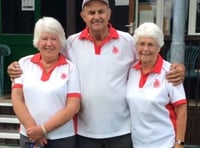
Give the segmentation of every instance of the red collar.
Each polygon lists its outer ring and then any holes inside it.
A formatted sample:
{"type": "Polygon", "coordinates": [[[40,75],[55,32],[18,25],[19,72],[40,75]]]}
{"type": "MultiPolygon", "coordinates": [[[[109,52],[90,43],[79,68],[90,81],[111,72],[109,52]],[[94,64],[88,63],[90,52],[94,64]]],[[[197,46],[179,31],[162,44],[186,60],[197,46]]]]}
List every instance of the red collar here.
{"type": "MultiPolygon", "coordinates": [[[[109,29],[109,34],[106,38],[106,41],[108,37],[109,38],[115,39],[119,38],[119,36],[116,29],[111,26],[113,25],[110,24],[108,25],[109,29]]],[[[92,38],[89,34],[89,29],[87,26],[81,33],[79,38],[82,39],[92,40],[90,39],[92,38]]]]}
{"type": "MultiPolygon", "coordinates": [[[[39,53],[36,54],[32,57],[31,62],[35,63],[36,64],[40,65],[41,54],[39,53]]],[[[59,57],[59,58],[56,64],[57,66],[67,64],[67,62],[64,56],[60,54],[59,57]]]]}
{"type": "MultiPolygon", "coordinates": [[[[161,70],[163,63],[163,58],[159,55],[158,54],[157,60],[155,65],[149,73],[160,73],[161,71],[161,70]]],[[[138,70],[142,69],[141,68],[141,62],[139,61],[132,67],[138,70]]]]}

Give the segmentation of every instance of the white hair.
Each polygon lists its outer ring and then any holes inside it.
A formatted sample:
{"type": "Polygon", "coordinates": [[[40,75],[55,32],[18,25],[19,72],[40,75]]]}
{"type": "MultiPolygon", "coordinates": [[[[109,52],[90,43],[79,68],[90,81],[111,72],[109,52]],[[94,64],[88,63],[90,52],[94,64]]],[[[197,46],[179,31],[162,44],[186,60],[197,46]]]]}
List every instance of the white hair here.
{"type": "Polygon", "coordinates": [[[164,37],[163,33],[159,27],[159,26],[154,23],[150,22],[146,22],[142,24],[134,31],[134,33],[133,38],[136,43],[137,43],[140,37],[149,37],[155,39],[155,40],[160,47],[161,48],[164,44],[164,37]]]}
{"type": "Polygon", "coordinates": [[[59,40],[61,44],[62,49],[65,48],[66,44],[66,41],[65,32],[62,26],[59,21],[52,17],[44,17],[42,18],[41,18],[36,22],[34,30],[34,34],[33,43],[34,47],[38,48],[38,43],[43,32],[52,33],[56,33],[58,36],[59,40]]]}

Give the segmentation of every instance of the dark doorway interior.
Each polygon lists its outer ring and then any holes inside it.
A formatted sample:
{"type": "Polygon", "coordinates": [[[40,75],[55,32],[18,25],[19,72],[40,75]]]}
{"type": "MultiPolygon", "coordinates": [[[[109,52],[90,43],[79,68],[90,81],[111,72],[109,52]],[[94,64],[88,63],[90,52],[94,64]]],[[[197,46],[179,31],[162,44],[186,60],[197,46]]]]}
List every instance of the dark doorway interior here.
{"type": "Polygon", "coordinates": [[[8,34],[6,33],[13,34],[30,34],[33,32],[34,20],[34,11],[30,10],[31,11],[23,10],[22,7],[21,0],[2,0],[2,33],[8,34]]]}
{"type": "Polygon", "coordinates": [[[51,0],[41,0],[41,16],[50,16],[54,17],[58,20],[60,21],[63,26],[65,30],[66,33],[66,13],[67,15],[66,6],[66,0],[61,0],[57,1],[51,0]]]}

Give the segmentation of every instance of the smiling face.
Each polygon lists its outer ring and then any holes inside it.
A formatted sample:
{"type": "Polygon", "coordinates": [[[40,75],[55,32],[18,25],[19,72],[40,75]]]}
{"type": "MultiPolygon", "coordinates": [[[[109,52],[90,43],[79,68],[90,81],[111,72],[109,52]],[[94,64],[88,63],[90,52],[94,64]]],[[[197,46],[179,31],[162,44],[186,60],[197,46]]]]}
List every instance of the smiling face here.
{"type": "Polygon", "coordinates": [[[160,48],[158,44],[154,38],[148,37],[140,37],[137,42],[136,45],[136,49],[138,53],[139,59],[140,59],[142,63],[148,63],[148,65],[152,65],[152,67],[155,63],[157,59],[157,55],[159,54],[160,50],[160,48]]]}
{"type": "Polygon", "coordinates": [[[107,4],[98,0],[94,0],[92,1],[87,3],[84,7],[81,13],[81,16],[84,21],[89,29],[89,30],[91,33],[100,32],[105,32],[105,29],[107,32],[108,24],[110,19],[111,13],[111,11],[107,4]]]}
{"type": "Polygon", "coordinates": [[[61,48],[61,44],[59,40],[58,34],[54,33],[43,32],[40,37],[38,44],[38,50],[39,50],[41,54],[42,60],[45,60],[47,62],[55,62],[58,58],[61,48]]]}

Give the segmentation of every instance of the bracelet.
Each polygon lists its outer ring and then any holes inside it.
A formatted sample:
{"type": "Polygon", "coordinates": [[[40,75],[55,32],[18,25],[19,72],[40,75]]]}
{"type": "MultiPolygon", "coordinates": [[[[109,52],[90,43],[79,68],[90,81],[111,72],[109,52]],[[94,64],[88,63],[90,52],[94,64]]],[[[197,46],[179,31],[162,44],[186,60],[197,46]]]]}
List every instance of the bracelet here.
{"type": "Polygon", "coordinates": [[[45,125],[41,125],[41,128],[45,137],[47,136],[47,132],[44,126],[45,125]]]}

